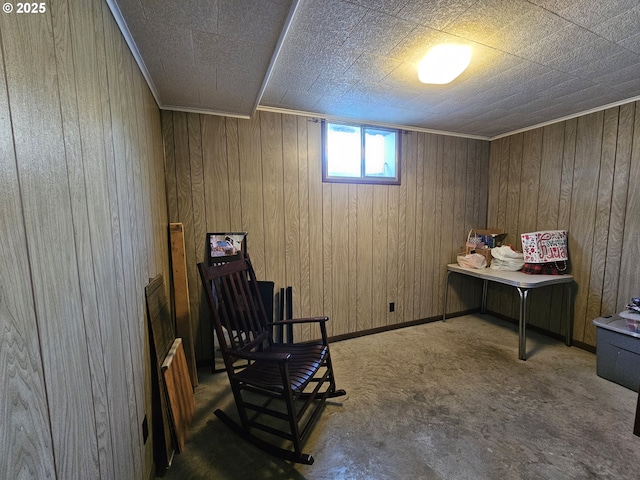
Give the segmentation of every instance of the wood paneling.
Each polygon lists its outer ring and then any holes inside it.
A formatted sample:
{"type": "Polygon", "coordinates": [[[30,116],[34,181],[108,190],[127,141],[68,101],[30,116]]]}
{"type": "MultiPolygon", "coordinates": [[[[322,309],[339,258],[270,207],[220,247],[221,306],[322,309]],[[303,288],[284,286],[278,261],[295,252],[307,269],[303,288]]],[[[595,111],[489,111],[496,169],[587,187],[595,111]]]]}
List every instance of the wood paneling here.
{"type": "Polygon", "coordinates": [[[63,72],[70,68],[69,62],[61,59],[67,48],[68,25],[58,18],[56,33],[52,30],[52,12],[40,15],[30,15],[24,18],[16,15],[3,15],[3,44],[16,159],[23,203],[24,222],[33,288],[45,377],[52,380],[46,382],[50,413],[53,444],[69,447],[56,455],[56,467],[59,473],[80,471],[75,451],[85,451],[83,470],[91,477],[99,477],[95,411],[85,407],[91,404],[91,376],[79,284],[78,259],[74,245],[74,224],[69,177],[66,154],[72,163],[77,152],[77,132],[62,129],[67,112],[65,74],[60,77],[62,92],[58,86],[56,75],[58,61],[63,72]],[[51,268],[50,251],[55,246],[55,257],[65,259],[51,268]],[[57,59],[54,43],[56,37],[63,53],[57,59]],[[73,375],[59,374],[66,371],[74,371],[73,375]],[[44,136],[32,132],[48,132],[44,136]],[[23,58],[29,50],[28,61],[23,58]]]}
{"type": "MultiPolygon", "coordinates": [[[[640,275],[640,263],[638,259],[640,255],[640,221],[638,221],[638,212],[640,212],[640,190],[637,186],[640,176],[640,102],[636,102],[635,117],[633,132],[631,159],[629,169],[623,240],[620,257],[621,261],[620,276],[616,307],[620,308],[627,303],[632,296],[638,296],[640,289],[638,282],[640,275]]],[[[623,160],[620,171],[623,177],[627,167],[623,160]]]]}
{"type": "MultiPolygon", "coordinates": [[[[283,136],[282,140],[284,187],[283,193],[285,232],[284,245],[279,246],[284,248],[284,257],[292,260],[285,265],[285,278],[284,283],[288,286],[295,284],[299,286],[301,279],[301,265],[299,236],[300,228],[299,190],[299,152],[298,145],[299,137],[296,117],[286,115],[282,117],[282,128],[283,136]]],[[[293,298],[292,309],[294,315],[299,315],[301,310],[300,298],[293,298]]]]}
{"type": "MultiPolygon", "coordinates": [[[[591,285],[590,274],[594,251],[594,232],[596,212],[596,206],[599,193],[599,184],[598,179],[600,175],[603,134],[603,112],[598,112],[578,119],[576,142],[576,162],[574,170],[570,222],[568,229],[571,235],[569,245],[574,278],[578,287],[574,301],[574,310],[576,318],[586,318],[588,299],[592,292],[598,296],[597,285],[591,285]]],[[[575,322],[573,328],[573,334],[575,338],[581,339],[585,337],[586,322],[575,322]]],[[[603,247],[602,252],[607,252],[603,247]]]]}
{"type": "MultiPolygon", "coordinates": [[[[143,292],[149,278],[161,273],[169,279],[168,220],[185,224],[191,301],[199,359],[211,359],[210,328],[204,312],[194,263],[204,259],[205,231],[249,231],[248,245],[259,276],[277,281],[276,288],[293,285],[295,315],[331,315],[330,334],[339,335],[441,315],[445,264],[452,261],[470,226],[503,228],[516,246],[523,230],[567,227],[575,287],[573,339],[594,346],[593,316],[617,312],[638,290],[640,246],[640,193],[635,186],[640,176],[640,105],[633,103],[498,140],[487,142],[416,132],[402,135],[402,186],[331,185],[321,183],[319,122],[304,117],[261,112],[248,120],[159,111],[104,1],[62,1],[49,4],[45,15],[0,15],[0,215],[3,222],[0,291],[0,420],[1,478],[150,478],[152,442],[143,443],[141,423],[150,412],[149,363],[143,292]],[[388,313],[388,302],[395,302],[396,312],[388,313]]],[[[552,289],[550,295],[531,295],[532,323],[560,334],[564,289],[552,289]]],[[[472,279],[453,280],[448,310],[459,311],[479,306],[479,287],[472,279]]],[[[512,289],[491,286],[489,308],[515,318],[518,309],[512,289]]],[[[295,334],[308,339],[312,333],[300,327],[295,334]]]]}
{"type": "Polygon", "coordinates": [[[50,414],[47,403],[43,361],[38,342],[38,328],[30,276],[28,253],[17,167],[4,66],[3,49],[0,49],[0,221],[4,227],[0,229],[0,272],[0,365],[0,450],[3,460],[0,464],[0,478],[18,478],[30,476],[34,478],[55,478],[50,414]]]}
{"type": "MultiPolygon", "coordinates": [[[[206,234],[205,203],[206,195],[202,181],[204,164],[203,164],[201,124],[200,116],[190,113],[187,118],[189,141],[189,155],[191,175],[191,191],[193,218],[193,224],[188,235],[184,232],[185,244],[193,245],[193,249],[189,249],[189,254],[185,259],[187,263],[195,262],[206,249],[206,234]]],[[[183,338],[183,345],[193,380],[196,376],[195,365],[191,362],[195,362],[192,349],[193,344],[188,345],[183,338]]],[[[195,295],[191,296],[190,312],[197,312],[201,307],[203,303],[200,298],[200,289],[195,295]]],[[[198,273],[188,270],[189,279],[192,283],[198,281],[198,273]]]]}
{"type": "MultiPolygon", "coordinates": [[[[410,131],[402,137],[402,185],[382,186],[322,184],[320,174],[320,123],[303,117],[260,112],[251,120],[224,119],[225,125],[237,125],[237,129],[218,129],[215,135],[203,137],[204,191],[217,191],[217,202],[205,202],[207,230],[248,230],[250,254],[257,257],[256,268],[260,277],[276,280],[276,287],[293,285],[295,312],[300,315],[326,314],[332,317],[330,331],[333,336],[437,316],[442,310],[443,265],[452,261],[470,227],[498,227],[509,233],[507,242],[519,246],[521,232],[562,227],[569,230],[571,263],[575,277],[573,338],[589,345],[596,344],[591,317],[618,311],[634,292],[633,279],[637,272],[637,246],[630,240],[639,227],[629,214],[639,201],[629,183],[638,170],[639,152],[632,149],[638,134],[635,103],[540,128],[488,142],[410,131]],[[240,206],[241,215],[228,211],[232,204],[240,206]],[[388,313],[389,302],[395,302],[395,312],[388,313]],[[272,255],[273,245],[280,245],[281,250],[272,255]],[[274,204],[282,205],[279,213],[274,204]]],[[[554,288],[544,294],[532,293],[531,323],[562,335],[561,313],[566,301],[564,289],[554,288]]],[[[481,288],[473,280],[452,278],[453,292],[447,310],[458,311],[477,307],[481,288]]],[[[492,286],[488,301],[489,309],[516,319],[519,305],[511,288],[492,286]]],[[[171,126],[176,114],[164,113],[165,146],[180,142],[171,126]]],[[[167,185],[171,185],[187,165],[175,163],[176,172],[167,169],[167,185]]],[[[207,341],[200,341],[199,360],[210,358],[207,341]]],[[[203,117],[202,123],[224,122],[203,117]]],[[[169,196],[169,212],[176,211],[169,196]]],[[[298,331],[305,339],[309,332],[298,331]]]]}
{"type": "MultiPolygon", "coordinates": [[[[624,242],[626,208],[628,201],[627,197],[629,193],[631,156],[633,146],[636,104],[628,104],[620,107],[620,112],[613,185],[607,242],[607,248],[605,278],[603,292],[602,313],[606,315],[617,312],[620,305],[625,305],[629,298],[638,291],[638,286],[631,292],[625,289],[625,282],[621,282],[621,253],[624,242]]],[[[624,275],[629,275],[628,270],[624,275]]],[[[637,174],[634,178],[638,178],[637,174]]]]}
{"type": "MultiPolygon", "coordinates": [[[[250,120],[202,116],[201,140],[189,132],[188,143],[202,144],[202,178],[194,179],[193,161],[171,152],[183,151],[185,130],[175,126],[181,122],[181,113],[163,112],[163,129],[167,154],[167,185],[178,185],[189,176],[205,194],[204,215],[207,231],[247,231],[249,251],[259,278],[274,281],[276,290],[289,285],[293,286],[294,312],[297,316],[330,315],[329,331],[331,335],[342,335],[441,315],[445,265],[453,260],[470,227],[484,227],[486,223],[486,202],[489,180],[489,142],[414,132],[402,134],[402,186],[354,185],[321,183],[321,124],[316,120],[292,115],[259,112],[250,120]],[[391,301],[396,305],[394,313],[388,312],[391,301]]],[[[480,290],[472,281],[460,280],[454,287],[449,308],[455,311],[477,307],[480,290]],[[461,295],[464,290],[472,291],[471,295],[461,295]]],[[[194,212],[170,204],[188,202],[189,187],[185,182],[178,195],[168,195],[170,221],[194,225],[194,212]]],[[[210,328],[206,314],[200,314],[196,357],[202,361],[211,359],[210,328]]],[[[311,331],[299,327],[294,334],[310,339],[311,331]]],[[[204,260],[204,252],[194,252],[199,262],[204,260]]],[[[189,292],[201,286],[190,284],[189,292]]],[[[201,200],[191,198],[192,205],[201,200]]],[[[195,271],[195,263],[187,266],[195,271]]]]}
{"type": "Polygon", "coordinates": [[[0,15],[0,213],[3,220],[1,262],[4,280],[0,280],[1,437],[0,454],[9,461],[0,462],[0,478],[149,478],[152,470],[151,442],[143,442],[141,425],[146,414],[150,414],[148,341],[144,317],[144,286],[157,272],[169,275],[166,198],[159,111],[104,1],[85,2],[63,1],[48,4],[46,13],[35,15],[0,15]]]}
{"type": "MultiPolygon", "coordinates": [[[[293,295],[294,307],[294,315],[300,317],[311,316],[310,283],[310,246],[308,237],[309,227],[309,217],[308,212],[309,198],[308,175],[308,123],[306,118],[301,117],[297,119],[298,155],[298,172],[299,214],[300,227],[298,233],[293,232],[297,237],[300,250],[300,284],[293,295]],[[295,306],[298,300],[299,311],[295,306]]],[[[308,333],[309,329],[302,325],[293,332],[300,338],[304,338],[308,333]]]]}
{"type": "MultiPolygon", "coordinates": [[[[133,104],[130,95],[131,82],[128,73],[124,47],[118,31],[105,26],[105,46],[104,51],[107,66],[108,104],[103,107],[108,109],[110,117],[107,126],[113,147],[112,156],[106,160],[109,165],[111,229],[115,237],[114,248],[117,292],[120,318],[136,318],[137,312],[135,286],[134,245],[137,241],[135,234],[134,200],[135,195],[132,163],[136,161],[132,150],[137,134],[133,129],[136,124],[130,120],[128,108],[133,104]]],[[[137,425],[140,417],[138,409],[142,400],[140,391],[143,380],[141,373],[142,349],[138,339],[135,324],[124,321],[121,325],[121,342],[131,347],[122,349],[124,354],[118,367],[125,371],[126,387],[119,390],[125,398],[121,414],[129,425],[137,425]]],[[[129,460],[134,468],[142,468],[141,452],[139,448],[130,448],[129,460]]],[[[134,446],[141,443],[139,429],[129,431],[129,440],[134,446]]],[[[110,13],[103,8],[103,18],[109,18],[110,13]]]]}
{"type": "MultiPolygon", "coordinates": [[[[568,229],[570,263],[575,280],[573,338],[587,345],[595,346],[595,328],[591,322],[596,317],[621,311],[630,298],[638,292],[637,278],[639,273],[637,237],[639,233],[637,189],[629,187],[639,178],[640,148],[640,129],[636,120],[637,103],[631,103],[492,142],[488,217],[493,225],[510,233],[508,241],[519,245],[519,233],[543,229],[568,229]],[[512,208],[519,204],[518,212],[512,208]]],[[[531,322],[544,329],[563,334],[561,318],[566,300],[563,289],[554,287],[549,294],[531,295],[531,322]]],[[[492,286],[489,297],[489,309],[514,318],[514,293],[492,286]]]]}
{"type": "Polygon", "coordinates": [[[332,238],[329,243],[331,259],[331,276],[330,280],[332,288],[332,317],[339,316],[346,320],[343,324],[330,326],[333,335],[347,333],[350,323],[355,319],[350,317],[349,305],[350,291],[355,286],[349,284],[349,277],[345,272],[345,266],[348,273],[349,269],[349,185],[343,184],[331,185],[331,205],[335,208],[331,208],[331,224],[328,231],[332,233],[332,238]]]}

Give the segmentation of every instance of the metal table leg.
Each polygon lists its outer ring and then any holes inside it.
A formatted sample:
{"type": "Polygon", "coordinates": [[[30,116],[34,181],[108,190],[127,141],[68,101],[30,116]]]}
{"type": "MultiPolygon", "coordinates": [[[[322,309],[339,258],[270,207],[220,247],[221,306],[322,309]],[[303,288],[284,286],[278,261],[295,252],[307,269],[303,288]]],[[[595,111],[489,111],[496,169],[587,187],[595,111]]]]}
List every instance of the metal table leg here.
{"type": "Polygon", "coordinates": [[[568,294],[567,309],[566,331],[565,338],[565,343],[567,346],[571,346],[572,340],[572,317],[571,313],[572,297],[572,291],[570,283],[566,283],[565,286],[568,294]]]}
{"type": "Polygon", "coordinates": [[[451,273],[451,271],[447,271],[446,279],[445,282],[444,299],[443,312],[442,321],[444,322],[446,319],[446,315],[448,300],[449,279],[449,277],[451,273]]]}
{"type": "Polygon", "coordinates": [[[483,291],[482,295],[481,312],[483,315],[486,311],[486,304],[488,285],[488,280],[484,279],[483,282],[483,291]]]}
{"type": "Polygon", "coordinates": [[[520,298],[519,326],[519,359],[526,360],[526,305],[527,301],[528,289],[524,289],[520,287],[516,287],[518,291],[520,298]]]}

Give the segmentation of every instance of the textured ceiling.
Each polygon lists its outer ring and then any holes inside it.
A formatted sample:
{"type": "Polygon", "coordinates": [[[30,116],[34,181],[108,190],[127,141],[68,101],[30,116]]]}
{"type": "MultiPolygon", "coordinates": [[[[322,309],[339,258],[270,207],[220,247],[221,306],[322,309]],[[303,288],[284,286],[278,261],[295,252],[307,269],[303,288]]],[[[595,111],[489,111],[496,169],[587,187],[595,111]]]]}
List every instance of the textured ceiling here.
{"type": "Polygon", "coordinates": [[[250,117],[256,108],[288,110],[329,117],[447,132],[462,135],[490,138],[640,97],[640,2],[636,0],[268,0],[107,0],[132,48],[161,107],[250,117]],[[422,85],[417,78],[417,63],[432,45],[444,42],[467,43],[474,49],[470,67],[450,85],[422,85]]]}

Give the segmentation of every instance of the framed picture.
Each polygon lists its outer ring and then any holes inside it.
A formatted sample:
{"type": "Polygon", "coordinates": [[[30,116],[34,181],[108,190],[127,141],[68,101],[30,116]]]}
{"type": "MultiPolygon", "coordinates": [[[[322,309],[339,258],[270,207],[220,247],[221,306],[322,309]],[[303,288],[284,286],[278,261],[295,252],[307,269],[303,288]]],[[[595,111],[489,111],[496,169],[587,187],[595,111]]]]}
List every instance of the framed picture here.
{"type": "Polygon", "coordinates": [[[241,258],[247,251],[247,232],[215,232],[213,233],[207,233],[207,248],[209,264],[232,261],[241,258]]]}

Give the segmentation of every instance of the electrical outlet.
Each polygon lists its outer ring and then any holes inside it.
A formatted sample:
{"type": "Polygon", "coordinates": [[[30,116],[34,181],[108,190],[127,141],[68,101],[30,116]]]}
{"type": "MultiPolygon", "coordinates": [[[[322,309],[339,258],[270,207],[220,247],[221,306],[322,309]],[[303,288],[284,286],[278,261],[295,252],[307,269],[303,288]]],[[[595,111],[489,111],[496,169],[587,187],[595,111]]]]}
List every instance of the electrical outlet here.
{"type": "Polygon", "coordinates": [[[392,302],[390,303],[389,304],[389,312],[394,312],[395,310],[395,304],[396,303],[392,302]]]}

